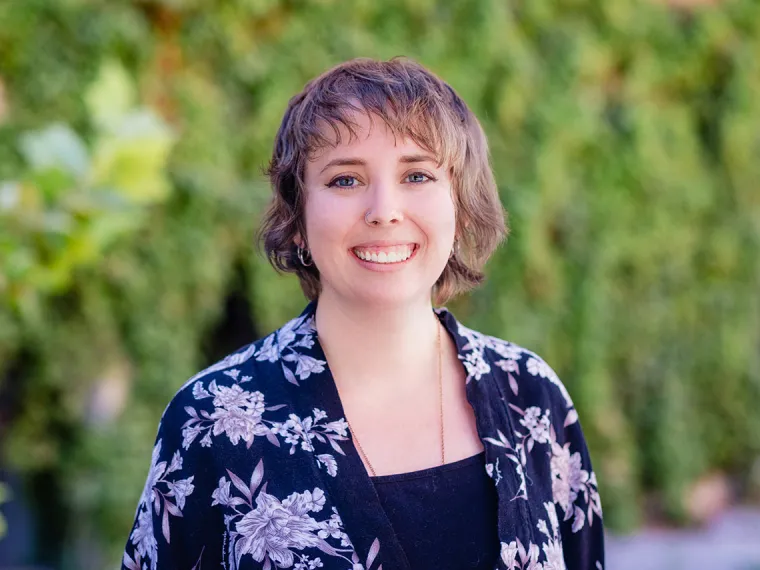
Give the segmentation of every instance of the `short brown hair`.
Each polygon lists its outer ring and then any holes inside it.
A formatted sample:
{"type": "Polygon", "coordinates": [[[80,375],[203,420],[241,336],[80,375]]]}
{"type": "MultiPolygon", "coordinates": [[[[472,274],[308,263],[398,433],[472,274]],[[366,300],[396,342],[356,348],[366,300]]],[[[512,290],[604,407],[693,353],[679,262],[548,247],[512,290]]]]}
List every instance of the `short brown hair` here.
{"type": "Polygon", "coordinates": [[[506,213],[500,202],[489,160],[486,137],[476,117],[452,88],[421,65],[407,58],[394,58],[388,61],[359,58],[339,64],[306,84],[303,91],[290,100],[275,140],[273,155],[266,171],[273,187],[273,198],[259,229],[258,238],[271,264],[279,271],[298,274],[304,294],[312,301],[321,291],[319,272],[315,265],[305,266],[299,262],[294,237],[299,234],[307,240],[304,219],[304,173],[307,160],[318,149],[341,143],[339,125],[347,129],[352,138],[356,132],[350,113],[360,111],[380,117],[396,136],[408,138],[435,155],[450,168],[456,211],[458,246],[433,288],[435,304],[442,304],[458,294],[472,289],[484,280],[483,266],[499,244],[507,235],[506,213]],[[330,126],[337,139],[330,139],[324,132],[325,125],[330,126]]]}

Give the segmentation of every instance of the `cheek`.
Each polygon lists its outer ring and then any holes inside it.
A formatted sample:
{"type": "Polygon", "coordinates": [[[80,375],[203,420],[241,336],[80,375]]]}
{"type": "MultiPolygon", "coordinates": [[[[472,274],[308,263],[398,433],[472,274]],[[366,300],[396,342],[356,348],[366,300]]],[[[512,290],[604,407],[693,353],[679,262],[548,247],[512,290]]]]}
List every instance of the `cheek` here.
{"type": "Polygon", "coordinates": [[[314,250],[319,251],[328,245],[333,246],[337,242],[342,242],[355,216],[353,210],[347,200],[336,200],[329,196],[317,196],[310,199],[306,205],[306,230],[310,245],[314,250]]]}
{"type": "Polygon", "coordinates": [[[442,244],[442,248],[448,241],[452,241],[456,227],[456,211],[455,206],[448,193],[443,191],[431,198],[419,203],[417,209],[418,217],[424,225],[424,231],[430,234],[428,238],[442,244]]]}

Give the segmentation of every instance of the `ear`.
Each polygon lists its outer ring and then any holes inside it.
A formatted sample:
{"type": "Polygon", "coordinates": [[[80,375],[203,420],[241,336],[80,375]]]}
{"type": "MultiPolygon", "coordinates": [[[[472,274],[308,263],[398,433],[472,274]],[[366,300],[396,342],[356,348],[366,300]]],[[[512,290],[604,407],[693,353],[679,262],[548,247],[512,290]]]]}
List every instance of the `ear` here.
{"type": "Polygon", "coordinates": [[[300,233],[299,233],[294,236],[293,241],[297,247],[303,247],[303,241],[301,237],[300,233]]]}

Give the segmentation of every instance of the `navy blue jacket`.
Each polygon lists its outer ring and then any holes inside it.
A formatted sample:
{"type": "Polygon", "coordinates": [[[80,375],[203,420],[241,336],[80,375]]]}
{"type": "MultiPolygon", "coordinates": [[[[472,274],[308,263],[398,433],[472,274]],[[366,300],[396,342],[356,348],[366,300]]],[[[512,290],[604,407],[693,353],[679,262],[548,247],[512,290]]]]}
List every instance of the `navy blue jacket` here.
{"type": "MultiPolygon", "coordinates": [[[[349,433],[341,402],[314,327],[315,300],[300,315],[276,331],[195,375],[180,389],[165,410],[159,426],[148,475],[123,558],[122,570],[243,570],[287,568],[298,570],[411,570],[349,433]]],[[[467,376],[466,392],[486,454],[486,469],[498,492],[499,570],[602,570],[604,559],[602,512],[595,476],[573,402],[556,374],[539,356],[512,343],[466,328],[445,307],[434,311],[455,342],[467,376]]]]}

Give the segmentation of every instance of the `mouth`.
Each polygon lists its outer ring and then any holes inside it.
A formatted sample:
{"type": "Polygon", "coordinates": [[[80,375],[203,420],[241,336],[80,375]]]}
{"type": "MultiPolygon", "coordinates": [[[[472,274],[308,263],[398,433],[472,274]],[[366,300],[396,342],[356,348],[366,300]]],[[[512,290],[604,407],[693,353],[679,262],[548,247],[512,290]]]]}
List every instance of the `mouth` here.
{"type": "Polygon", "coordinates": [[[412,243],[390,246],[364,247],[355,247],[350,250],[359,261],[376,266],[383,265],[397,265],[405,263],[412,259],[419,248],[419,244],[412,243]]]}

